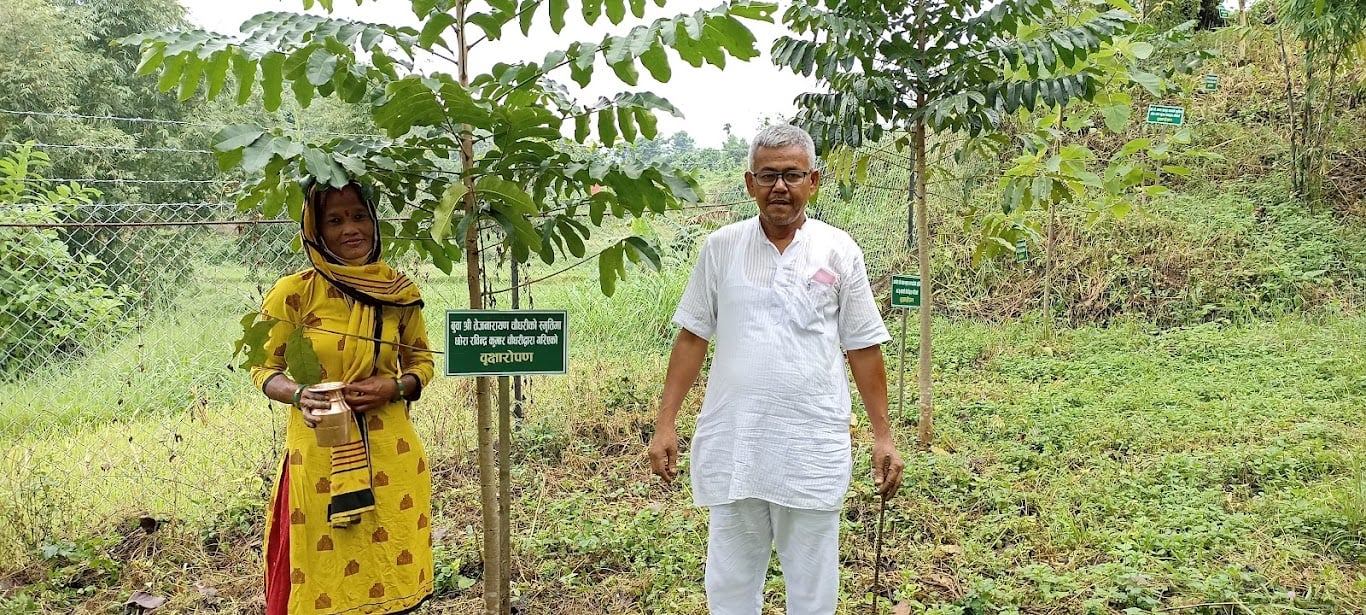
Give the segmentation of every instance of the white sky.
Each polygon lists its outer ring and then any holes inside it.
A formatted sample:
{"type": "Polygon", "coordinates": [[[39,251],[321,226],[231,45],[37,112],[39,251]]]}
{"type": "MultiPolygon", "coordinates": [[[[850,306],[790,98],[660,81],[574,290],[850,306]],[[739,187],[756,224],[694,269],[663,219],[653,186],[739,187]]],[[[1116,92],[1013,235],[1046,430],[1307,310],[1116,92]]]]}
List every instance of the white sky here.
{"type": "MultiPolygon", "coordinates": [[[[655,82],[643,68],[638,66],[641,79],[635,88],[620,82],[601,61],[595,68],[593,84],[581,95],[581,101],[590,102],[600,96],[625,91],[650,90],[668,99],[686,115],[682,120],[661,113],[659,127],[662,136],[684,129],[703,146],[718,146],[724,139],[723,125],[730,123],[735,134],[749,140],[765,116],[789,116],[795,113],[794,96],[817,88],[814,80],[774,67],[767,53],[774,39],[786,29],[782,25],[745,20],[758,39],[756,47],[762,54],[748,63],[729,61],[724,72],[708,64],[695,69],[670,52],[671,80],[666,85],[655,82]]],[[[604,34],[624,34],[637,23],[717,5],[720,0],[674,0],[661,9],[648,1],[644,20],[636,20],[629,14],[623,24],[613,27],[604,15],[592,28],[583,24],[579,3],[572,3],[566,26],[558,36],[550,30],[545,12],[541,12],[528,37],[523,37],[515,21],[505,26],[501,40],[483,42],[472,51],[471,62],[472,75],[485,71],[496,62],[541,61],[550,50],[566,48],[573,41],[600,41],[604,34]]],[[[192,21],[201,28],[234,35],[243,21],[255,14],[268,11],[303,12],[300,0],[182,0],[192,21]]],[[[366,1],[359,7],[349,0],[335,0],[336,16],[380,23],[418,26],[407,0],[366,1]]],[[[577,93],[577,85],[571,81],[566,68],[551,75],[577,93]]],[[[454,67],[433,65],[433,69],[454,73],[454,67]]],[[[316,6],[312,12],[323,14],[316,6]]]]}

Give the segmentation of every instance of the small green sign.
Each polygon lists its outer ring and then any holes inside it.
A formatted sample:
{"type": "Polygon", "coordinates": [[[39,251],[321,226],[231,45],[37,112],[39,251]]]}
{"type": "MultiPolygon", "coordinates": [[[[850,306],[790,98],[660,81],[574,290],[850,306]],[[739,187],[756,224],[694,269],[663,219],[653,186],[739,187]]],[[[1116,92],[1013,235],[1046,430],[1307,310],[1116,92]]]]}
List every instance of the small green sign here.
{"type": "Polygon", "coordinates": [[[1219,87],[1220,79],[1219,75],[1215,74],[1208,74],[1204,76],[1203,84],[1206,92],[1215,92],[1219,87]]]}
{"type": "Polygon", "coordinates": [[[1221,5],[1218,9],[1218,13],[1221,19],[1227,20],[1230,16],[1230,12],[1228,8],[1221,5]]]}
{"type": "Polygon", "coordinates": [[[1015,256],[1017,262],[1027,262],[1029,259],[1029,254],[1027,240],[1022,237],[1015,242],[1015,256]]]}
{"type": "Polygon", "coordinates": [[[1154,124],[1180,126],[1184,124],[1185,108],[1177,106],[1155,105],[1148,106],[1146,122],[1149,124],[1154,124]]]}
{"type": "Polygon", "coordinates": [[[448,310],[446,321],[446,376],[522,375],[529,374],[563,374],[567,372],[568,342],[567,315],[565,311],[543,310],[494,311],[488,310],[448,310]]]}
{"type": "Polygon", "coordinates": [[[915,308],[921,306],[921,282],[919,276],[903,275],[892,275],[892,286],[891,305],[895,308],[915,308]]]}

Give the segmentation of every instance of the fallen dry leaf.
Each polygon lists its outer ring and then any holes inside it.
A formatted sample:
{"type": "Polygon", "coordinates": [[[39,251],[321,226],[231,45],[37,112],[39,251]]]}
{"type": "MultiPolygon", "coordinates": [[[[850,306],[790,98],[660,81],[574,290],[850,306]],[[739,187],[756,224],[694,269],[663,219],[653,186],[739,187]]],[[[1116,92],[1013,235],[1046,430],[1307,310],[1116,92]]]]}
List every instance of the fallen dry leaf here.
{"type": "Polygon", "coordinates": [[[936,554],[944,556],[955,556],[963,554],[963,549],[961,546],[952,544],[945,544],[943,545],[939,545],[936,549],[936,554]]]}
{"type": "Polygon", "coordinates": [[[911,607],[908,603],[902,602],[894,606],[891,611],[891,615],[910,615],[911,611],[911,607]]]}
{"type": "Polygon", "coordinates": [[[143,612],[154,610],[166,604],[167,600],[165,597],[157,596],[141,591],[136,591],[130,597],[126,604],[128,606],[136,607],[143,612]]]}

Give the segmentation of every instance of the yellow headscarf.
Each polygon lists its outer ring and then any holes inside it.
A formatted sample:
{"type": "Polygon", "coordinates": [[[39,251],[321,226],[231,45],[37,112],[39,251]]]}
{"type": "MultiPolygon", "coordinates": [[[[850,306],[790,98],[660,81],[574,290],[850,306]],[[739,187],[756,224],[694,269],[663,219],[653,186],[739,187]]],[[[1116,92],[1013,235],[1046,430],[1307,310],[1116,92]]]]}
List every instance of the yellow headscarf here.
{"type": "MultiPolygon", "coordinates": [[[[356,189],[369,211],[374,226],[372,248],[361,264],[348,264],[327,248],[317,227],[327,195],[337,189],[315,183],[308,185],[301,223],[302,242],[315,271],[354,302],[346,330],[347,342],[343,351],[344,370],[339,379],[346,384],[374,376],[382,333],[383,309],[423,306],[417,285],[404,275],[380,260],[382,247],[376,207],[362,186],[354,181],[346,187],[356,189]]],[[[356,441],[332,449],[331,494],[328,515],[332,525],[344,526],[358,521],[360,514],[373,509],[375,501],[370,482],[370,457],[366,422],[357,416],[356,441]]]]}

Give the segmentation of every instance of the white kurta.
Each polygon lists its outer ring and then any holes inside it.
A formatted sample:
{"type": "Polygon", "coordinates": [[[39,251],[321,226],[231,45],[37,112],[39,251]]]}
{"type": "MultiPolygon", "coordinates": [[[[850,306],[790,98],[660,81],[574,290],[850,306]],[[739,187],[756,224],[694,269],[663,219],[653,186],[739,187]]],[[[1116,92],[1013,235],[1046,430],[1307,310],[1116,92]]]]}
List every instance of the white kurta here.
{"type": "Polygon", "coordinates": [[[891,339],[875,306],[861,251],[847,233],[816,220],[807,220],[783,254],[766,238],[756,217],[718,229],[707,238],[674,317],[674,323],[716,344],[703,406],[691,447],[691,476],[695,505],[707,507],[754,498],[795,509],[839,510],[849,485],[852,462],[849,430],[851,402],[843,352],[883,343],[891,339]]]}

